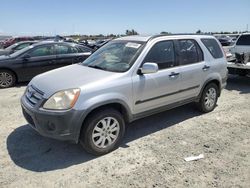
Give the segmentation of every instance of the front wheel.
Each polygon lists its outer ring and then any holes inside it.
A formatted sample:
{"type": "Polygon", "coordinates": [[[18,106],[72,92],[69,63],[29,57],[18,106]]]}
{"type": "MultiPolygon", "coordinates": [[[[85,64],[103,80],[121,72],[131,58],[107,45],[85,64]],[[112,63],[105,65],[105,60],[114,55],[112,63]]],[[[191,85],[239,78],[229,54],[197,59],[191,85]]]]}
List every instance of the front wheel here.
{"type": "Polygon", "coordinates": [[[203,91],[200,99],[198,104],[197,104],[200,111],[205,112],[205,113],[213,111],[216,106],[216,102],[217,104],[219,90],[217,85],[213,83],[211,83],[207,85],[203,91]]]}
{"type": "Polygon", "coordinates": [[[11,71],[5,70],[0,70],[0,88],[6,88],[10,87],[14,85],[16,81],[16,77],[15,76],[11,71]]]}
{"type": "Polygon", "coordinates": [[[83,147],[84,147],[86,151],[95,155],[102,155],[110,152],[117,148],[121,142],[125,132],[125,123],[121,114],[116,110],[111,108],[107,108],[109,109],[100,110],[90,115],[87,119],[83,126],[84,126],[81,132],[80,138],[80,142],[83,147]]]}

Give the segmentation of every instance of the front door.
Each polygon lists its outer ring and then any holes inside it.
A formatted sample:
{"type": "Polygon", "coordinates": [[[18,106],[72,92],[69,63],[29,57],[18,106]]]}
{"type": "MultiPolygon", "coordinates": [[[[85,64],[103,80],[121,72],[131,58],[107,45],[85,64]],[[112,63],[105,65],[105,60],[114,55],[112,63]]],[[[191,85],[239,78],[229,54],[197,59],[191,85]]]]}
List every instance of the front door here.
{"type": "Polygon", "coordinates": [[[21,75],[25,75],[25,79],[24,77],[23,80],[29,80],[35,76],[39,74],[53,69],[53,64],[55,63],[56,59],[56,55],[54,51],[54,47],[51,43],[50,45],[44,45],[36,47],[33,49],[29,51],[21,57],[22,59],[22,66],[19,71],[21,75]]]}
{"type": "Polygon", "coordinates": [[[156,73],[139,75],[135,75],[132,77],[133,85],[134,113],[137,114],[163,106],[177,102],[179,99],[179,95],[178,90],[179,92],[180,78],[179,69],[176,65],[176,59],[174,47],[174,42],[170,40],[162,41],[155,44],[153,46],[148,53],[146,57],[142,63],[150,62],[157,63],[160,70],[156,73]]]}

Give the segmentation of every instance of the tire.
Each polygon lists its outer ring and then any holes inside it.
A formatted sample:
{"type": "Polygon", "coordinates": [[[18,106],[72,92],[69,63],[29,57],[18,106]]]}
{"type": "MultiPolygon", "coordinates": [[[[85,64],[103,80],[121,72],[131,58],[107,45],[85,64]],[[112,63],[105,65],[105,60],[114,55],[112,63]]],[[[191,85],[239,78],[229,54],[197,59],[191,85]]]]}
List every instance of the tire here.
{"type": "Polygon", "coordinates": [[[197,104],[198,108],[201,112],[207,113],[213,111],[216,106],[218,98],[219,91],[218,87],[215,83],[211,83],[207,85],[202,92],[201,98],[197,104]]]}
{"type": "Polygon", "coordinates": [[[6,70],[0,70],[0,88],[8,88],[14,86],[16,82],[16,77],[14,73],[10,71],[6,70]]]}
{"type": "Polygon", "coordinates": [[[86,120],[81,131],[80,138],[80,142],[84,149],[88,152],[97,156],[106,154],[116,149],[120,144],[123,138],[125,131],[125,123],[123,118],[121,114],[117,110],[110,108],[105,109],[99,110],[91,114],[86,120]]]}

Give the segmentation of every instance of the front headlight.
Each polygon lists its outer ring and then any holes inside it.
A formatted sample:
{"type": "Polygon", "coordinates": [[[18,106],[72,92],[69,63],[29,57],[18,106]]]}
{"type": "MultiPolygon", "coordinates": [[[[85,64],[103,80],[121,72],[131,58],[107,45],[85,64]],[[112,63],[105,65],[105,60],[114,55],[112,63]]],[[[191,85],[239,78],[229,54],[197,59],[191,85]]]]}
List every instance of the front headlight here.
{"type": "Polygon", "coordinates": [[[47,100],[43,106],[44,109],[55,110],[66,110],[72,108],[76,102],[78,98],[80,93],[80,89],[78,88],[76,89],[72,89],[61,91],[58,92],[53,95],[47,100]]]}

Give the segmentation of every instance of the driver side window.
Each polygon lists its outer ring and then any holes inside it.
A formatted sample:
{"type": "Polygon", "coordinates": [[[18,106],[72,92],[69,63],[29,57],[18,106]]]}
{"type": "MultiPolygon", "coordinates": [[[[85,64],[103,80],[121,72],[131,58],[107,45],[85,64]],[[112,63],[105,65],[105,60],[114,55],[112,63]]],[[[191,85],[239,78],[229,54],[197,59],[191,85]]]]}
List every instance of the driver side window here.
{"type": "Polygon", "coordinates": [[[35,49],[30,53],[28,54],[32,57],[34,57],[45,56],[54,55],[54,50],[53,46],[49,45],[51,46],[44,46],[38,47],[35,49]]]}
{"type": "Polygon", "coordinates": [[[147,62],[157,63],[160,70],[161,69],[165,69],[171,67],[173,67],[175,64],[175,58],[174,45],[173,41],[163,41],[156,43],[150,50],[147,55],[145,59],[144,58],[144,63],[147,62]]]}

